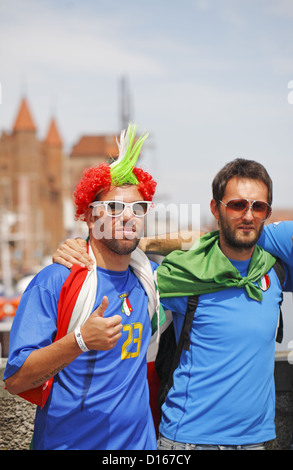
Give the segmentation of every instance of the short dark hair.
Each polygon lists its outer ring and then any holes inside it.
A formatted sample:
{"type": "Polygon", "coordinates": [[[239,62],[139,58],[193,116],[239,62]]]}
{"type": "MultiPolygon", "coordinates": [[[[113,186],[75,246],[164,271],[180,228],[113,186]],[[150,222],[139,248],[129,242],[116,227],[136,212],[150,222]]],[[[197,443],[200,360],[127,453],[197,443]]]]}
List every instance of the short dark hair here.
{"type": "Polygon", "coordinates": [[[272,181],[267,171],[262,164],[255,161],[241,158],[238,158],[228,163],[218,172],[213,181],[212,186],[213,197],[217,202],[221,201],[224,195],[228,181],[233,177],[251,179],[258,180],[264,182],[267,187],[268,191],[268,202],[270,206],[272,203],[272,181]]]}

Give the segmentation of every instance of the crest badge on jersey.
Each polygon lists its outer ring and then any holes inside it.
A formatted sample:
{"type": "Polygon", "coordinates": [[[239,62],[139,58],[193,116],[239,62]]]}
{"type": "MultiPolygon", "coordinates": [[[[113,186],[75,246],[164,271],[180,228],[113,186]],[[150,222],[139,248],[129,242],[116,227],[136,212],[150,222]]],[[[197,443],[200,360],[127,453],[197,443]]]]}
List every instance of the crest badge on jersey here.
{"type": "Polygon", "coordinates": [[[269,289],[270,285],[270,279],[268,274],[267,274],[263,276],[262,276],[260,280],[258,282],[257,280],[259,287],[260,287],[262,291],[267,291],[269,289]]]}
{"type": "Polygon", "coordinates": [[[121,299],[121,310],[125,315],[130,316],[133,310],[128,297],[129,295],[128,291],[127,293],[120,294],[119,298],[121,299]]]}

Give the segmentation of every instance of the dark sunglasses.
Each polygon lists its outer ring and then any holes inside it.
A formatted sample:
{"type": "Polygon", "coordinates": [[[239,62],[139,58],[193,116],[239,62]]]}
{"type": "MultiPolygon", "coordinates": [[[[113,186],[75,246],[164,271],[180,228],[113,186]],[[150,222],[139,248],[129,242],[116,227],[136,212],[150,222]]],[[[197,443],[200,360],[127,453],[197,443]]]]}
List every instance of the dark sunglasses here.
{"type": "Polygon", "coordinates": [[[272,211],[271,206],[267,203],[263,201],[243,199],[234,199],[225,203],[222,201],[218,201],[226,207],[226,213],[233,219],[237,219],[242,217],[249,209],[251,209],[253,216],[260,221],[264,221],[270,217],[272,211]]]}

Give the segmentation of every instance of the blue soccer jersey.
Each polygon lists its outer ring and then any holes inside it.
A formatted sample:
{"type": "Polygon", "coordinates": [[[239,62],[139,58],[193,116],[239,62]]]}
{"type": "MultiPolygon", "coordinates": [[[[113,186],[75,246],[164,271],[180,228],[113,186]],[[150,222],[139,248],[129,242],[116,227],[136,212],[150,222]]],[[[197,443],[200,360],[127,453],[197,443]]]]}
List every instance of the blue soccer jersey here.
{"type": "MultiPolygon", "coordinates": [[[[293,221],[281,221],[283,222],[278,222],[265,226],[263,231],[258,242],[259,245],[269,252],[275,256],[280,258],[285,264],[288,267],[290,276],[292,277],[293,263],[293,221]]],[[[286,285],[284,289],[287,289],[286,285]]]]}
{"type": "MultiPolygon", "coordinates": [[[[109,351],[91,351],[83,353],[70,364],[55,376],[51,392],[44,409],[37,408],[33,441],[33,449],[137,450],[156,449],[156,437],[149,404],[149,394],[146,376],[147,372],[146,355],[151,335],[151,327],[148,312],[148,298],[140,283],[130,269],[123,272],[111,271],[97,268],[98,286],[94,310],[98,307],[104,295],[109,297],[109,305],[103,317],[121,314],[123,327],[122,336],[115,347],[109,351]]],[[[51,344],[56,333],[56,323],[59,293],[70,271],[66,268],[57,264],[46,267],[35,277],[22,297],[11,331],[9,356],[4,379],[15,373],[33,350],[51,344]]]]}
{"type": "MultiPolygon", "coordinates": [[[[274,363],[275,353],[275,337],[279,314],[279,303],[281,296],[281,288],[275,272],[272,268],[262,284],[263,292],[263,299],[260,303],[248,297],[244,289],[230,288],[220,292],[200,295],[190,334],[191,343],[189,351],[182,351],[180,363],[174,374],[173,385],[162,408],[160,431],[163,435],[171,440],[193,444],[241,445],[258,443],[275,438],[274,416],[275,412],[274,363]]],[[[177,338],[180,333],[187,304],[187,297],[175,298],[163,298],[163,305],[174,312],[173,317],[177,338]]],[[[247,275],[249,260],[247,261],[231,261],[243,277],[247,275]]],[[[292,284],[286,268],[286,290],[292,290],[292,284]]]]}

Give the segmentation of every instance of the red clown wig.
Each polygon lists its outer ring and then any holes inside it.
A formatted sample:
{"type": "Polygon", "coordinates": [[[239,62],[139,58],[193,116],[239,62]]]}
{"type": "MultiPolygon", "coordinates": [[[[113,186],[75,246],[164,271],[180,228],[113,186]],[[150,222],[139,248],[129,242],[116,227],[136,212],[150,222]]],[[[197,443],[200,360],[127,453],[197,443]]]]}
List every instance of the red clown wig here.
{"type": "MultiPolygon", "coordinates": [[[[77,185],[74,194],[76,210],[75,218],[78,219],[85,220],[85,213],[89,205],[95,198],[98,193],[104,190],[109,190],[111,186],[118,186],[117,184],[112,182],[110,167],[107,163],[102,163],[97,167],[92,167],[85,170],[83,176],[77,185]]],[[[151,175],[140,168],[133,168],[133,173],[136,177],[138,181],[138,185],[137,186],[144,200],[152,201],[155,191],[157,183],[154,180],[151,175]]]]}
{"type": "Polygon", "coordinates": [[[156,183],[151,176],[140,168],[135,167],[142,145],[149,134],[146,134],[135,141],[136,126],[130,123],[127,129],[121,132],[120,141],[118,144],[119,152],[118,158],[110,164],[102,163],[97,167],[88,168],[84,173],[83,177],[77,185],[74,193],[76,209],[76,219],[85,220],[85,213],[90,203],[93,202],[97,194],[104,190],[109,190],[110,187],[121,186],[125,184],[133,184],[137,186],[144,200],[152,201],[153,196],[156,188],[156,183]]]}

